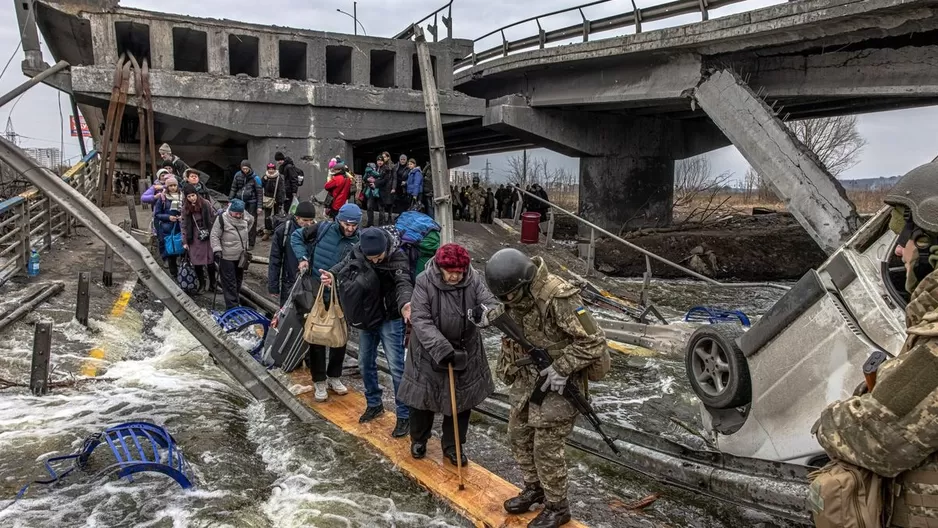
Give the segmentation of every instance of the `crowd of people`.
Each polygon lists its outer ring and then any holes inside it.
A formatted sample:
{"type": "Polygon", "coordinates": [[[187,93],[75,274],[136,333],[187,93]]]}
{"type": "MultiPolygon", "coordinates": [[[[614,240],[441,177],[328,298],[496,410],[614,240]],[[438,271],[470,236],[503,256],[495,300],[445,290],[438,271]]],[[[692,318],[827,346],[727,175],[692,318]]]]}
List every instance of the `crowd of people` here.
{"type": "MultiPolygon", "coordinates": [[[[358,330],[358,365],[363,381],[366,403],[359,420],[368,423],[386,412],[377,366],[379,344],[390,368],[396,420],[390,437],[410,437],[412,457],[425,458],[436,415],[442,415],[441,444],[445,460],[460,467],[470,462],[466,450],[472,409],[493,393],[495,387],[480,330],[505,312],[523,327],[530,340],[551,345],[552,366],[542,371],[523,361],[523,351],[506,338],[494,374],[513,388],[508,442],[525,478],[525,489],[503,505],[507,513],[522,514],[538,503],[545,506],[528,527],[541,528],[561,526],[570,520],[564,447],[577,412],[562,394],[566,384],[601,378],[594,371],[609,368],[603,333],[583,307],[576,288],[549,272],[543,262],[512,249],[501,250],[489,259],[484,277],[472,268],[469,251],[455,243],[440,245],[428,168],[402,154],[394,164],[385,152],[358,177],[338,155],[330,161],[321,216],[314,201],[300,201],[296,195],[304,175],[288,157],[278,152],[260,176],[245,159],[233,177],[226,208],[215,207],[198,170],[191,169],[164,144],[159,150],[164,164],[142,201],[153,204],[153,230],[166,266],[182,287],[191,282],[190,293],[221,288],[226,310],[239,306],[239,293],[256,239],[260,215],[264,214],[263,239],[269,239],[268,292],[282,307],[291,306],[305,319],[312,313],[312,298],[329,313],[337,302],[344,313],[342,325],[358,330]],[[542,390],[551,391],[541,405],[529,401],[537,378],[547,379],[542,390]]],[[[330,392],[340,396],[349,393],[341,378],[347,346],[316,342],[303,333],[303,359],[310,370],[314,399],[327,403],[330,392]]],[[[536,208],[512,188],[501,186],[495,194],[474,184],[460,192],[459,217],[485,222],[495,216],[512,216],[514,207],[536,208]]],[[[546,193],[532,186],[530,191],[546,198],[546,193]]]]}
{"type": "MultiPolygon", "coordinates": [[[[520,191],[520,186],[500,184],[494,192],[491,187],[481,187],[479,176],[473,176],[471,185],[461,187],[451,186],[450,191],[452,198],[452,209],[454,219],[479,223],[493,223],[493,218],[513,218],[518,208],[523,212],[536,212],[540,214],[542,219],[546,219],[549,206],[520,191]]],[[[535,183],[526,186],[525,191],[544,200],[549,200],[546,190],[539,184],[535,183]]]]}

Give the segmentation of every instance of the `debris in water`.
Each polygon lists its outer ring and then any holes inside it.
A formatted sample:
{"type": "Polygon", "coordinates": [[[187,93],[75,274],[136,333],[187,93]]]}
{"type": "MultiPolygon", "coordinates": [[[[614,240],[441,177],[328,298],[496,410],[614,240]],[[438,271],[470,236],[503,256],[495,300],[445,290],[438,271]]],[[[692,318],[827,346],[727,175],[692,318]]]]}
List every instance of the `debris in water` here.
{"type": "Polygon", "coordinates": [[[633,512],[642,510],[653,504],[655,502],[660,498],[660,494],[656,493],[653,493],[642,498],[628,503],[625,503],[617,499],[612,501],[610,505],[613,509],[622,510],[633,511],[633,512]]]}

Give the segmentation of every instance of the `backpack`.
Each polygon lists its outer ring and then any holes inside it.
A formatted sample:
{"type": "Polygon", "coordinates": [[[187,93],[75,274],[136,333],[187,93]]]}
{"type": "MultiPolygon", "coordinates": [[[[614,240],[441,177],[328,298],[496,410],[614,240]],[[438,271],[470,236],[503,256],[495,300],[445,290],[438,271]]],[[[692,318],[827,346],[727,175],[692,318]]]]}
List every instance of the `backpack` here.
{"type": "Polygon", "coordinates": [[[809,474],[811,482],[807,501],[817,528],[854,528],[883,526],[884,503],[886,496],[884,488],[887,480],[868,470],[842,461],[835,460],[830,462],[822,468],[809,474]]]}
{"type": "Polygon", "coordinates": [[[340,271],[335,278],[339,301],[345,314],[346,322],[351,326],[360,330],[371,330],[379,327],[385,318],[384,301],[374,302],[373,298],[376,292],[380,292],[380,280],[376,272],[368,262],[352,258],[340,271]]]}
{"type": "Polygon", "coordinates": [[[294,165],[294,170],[296,171],[297,179],[297,184],[298,186],[302,186],[304,182],[305,175],[304,171],[300,168],[294,165]]]}
{"type": "Polygon", "coordinates": [[[440,246],[440,226],[431,217],[418,211],[406,211],[399,216],[395,226],[401,241],[401,249],[408,257],[412,280],[424,270],[427,262],[435,253],[440,246]]]}

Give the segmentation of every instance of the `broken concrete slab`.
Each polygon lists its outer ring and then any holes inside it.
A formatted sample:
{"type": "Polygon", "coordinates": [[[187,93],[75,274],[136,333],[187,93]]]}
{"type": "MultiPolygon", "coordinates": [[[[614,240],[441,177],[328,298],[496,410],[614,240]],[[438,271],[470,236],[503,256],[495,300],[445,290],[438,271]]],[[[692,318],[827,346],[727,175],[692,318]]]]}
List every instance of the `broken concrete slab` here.
{"type": "Polygon", "coordinates": [[[733,143],[757,172],[768,178],[787,207],[823,250],[830,254],[840,247],[859,226],[859,218],[852,202],[848,199],[842,186],[827,170],[813,152],[797,139],[764,101],[756,96],[743,79],[729,69],[710,72],[690,95],[733,143]]]}

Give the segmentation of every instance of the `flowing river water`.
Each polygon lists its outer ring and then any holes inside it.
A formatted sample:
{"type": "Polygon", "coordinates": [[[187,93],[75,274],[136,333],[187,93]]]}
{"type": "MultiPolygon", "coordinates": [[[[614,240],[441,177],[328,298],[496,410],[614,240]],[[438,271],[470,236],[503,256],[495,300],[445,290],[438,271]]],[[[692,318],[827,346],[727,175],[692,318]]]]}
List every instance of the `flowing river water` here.
{"type": "MultiPolygon", "coordinates": [[[[98,376],[110,381],[57,390],[39,398],[18,387],[0,392],[0,526],[29,527],[103,526],[362,527],[471,526],[469,522],[413,482],[360,441],[324,421],[304,426],[274,404],[258,404],[215,365],[197,341],[164,309],[138,286],[126,312],[119,318],[98,317],[89,330],[70,319],[70,299],[56,297],[42,309],[43,315],[57,320],[52,360],[58,375],[81,372],[91,348],[106,349],[106,359],[98,362],[98,376]],[[132,483],[109,476],[93,479],[86,473],[74,473],[55,486],[33,485],[23,499],[11,501],[23,484],[43,476],[42,460],[76,451],[87,436],[114,424],[141,419],[165,426],[174,436],[196,474],[196,489],[184,492],[166,476],[140,475],[132,483]]],[[[763,516],[667,487],[591,456],[569,449],[571,465],[571,501],[576,517],[590,526],[697,526],[701,527],[786,526],[763,516]],[[640,514],[625,510],[622,504],[653,493],[662,497],[640,514]]],[[[693,424],[696,419],[696,402],[685,382],[681,358],[616,356],[609,379],[594,386],[594,400],[602,418],[694,444],[695,439],[669,421],[672,416],[693,424]]],[[[477,415],[470,430],[468,453],[471,459],[518,485],[521,477],[507,450],[505,424],[477,415]]],[[[29,371],[33,326],[26,321],[12,326],[1,335],[0,378],[22,379],[29,371]]],[[[653,296],[673,316],[712,291],[694,283],[659,282],[653,296]]],[[[761,313],[782,293],[775,290],[736,290],[720,303],[745,305],[751,314],[761,313]]],[[[485,338],[490,358],[495,359],[498,337],[485,338]]],[[[102,445],[92,458],[111,456],[102,445]]],[[[361,390],[360,378],[351,375],[351,385],[361,390]]]]}

